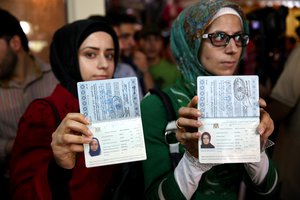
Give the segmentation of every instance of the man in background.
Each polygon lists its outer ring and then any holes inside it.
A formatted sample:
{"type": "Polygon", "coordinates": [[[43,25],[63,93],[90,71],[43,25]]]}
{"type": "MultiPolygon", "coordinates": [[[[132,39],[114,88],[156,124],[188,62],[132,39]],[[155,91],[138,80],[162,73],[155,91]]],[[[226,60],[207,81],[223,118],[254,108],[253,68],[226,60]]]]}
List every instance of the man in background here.
{"type": "Polygon", "coordinates": [[[153,80],[148,70],[148,65],[146,57],[142,52],[138,52],[135,48],[134,33],[134,18],[129,17],[128,20],[128,15],[115,12],[110,12],[105,15],[107,16],[97,15],[92,15],[87,18],[94,20],[105,21],[111,25],[118,36],[120,51],[119,55],[120,55],[114,74],[114,78],[137,77],[139,86],[139,95],[141,101],[148,90],[154,86],[153,80]],[[121,58],[125,58],[128,62],[124,62],[121,58]],[[136,56],[132,57],[132,54],[140,56],[136,56]],[[123,28],[121,33],[121,25],[123,28]]]}
{"type": "Polygon", "coordinates": [[[19,20],[7,11],[0,8],[0,89],[0,170],[0,196],[5,198],[5,191],[7,194],[8,172],[8,164],[10,155],[14,142],[17,131],[18,123],[27,106],[32,100],[50,95],[57,83],[57,80],[52,73],[50,65],[47,64],[38,59],[33,57],[30,53],[28,44],[28,40],[20,25],[19,20]]]}
{"type": "Polygon", "coordinates": [[[284,69],[270,95],[271,99],[270,103],[268,105],[267,109],[277,128],[278,126],[278,134],[273,134],[275,142],[274,150],[272,158],[278,167],[281,183],[280,200],[300,199],[300,163],[299,159],[300,137],[300,84],[300,46],[297,46],[290,54],[285,64],[284,69]]]}
{"type": "Polygon", "coordinates": [[[141,49],[145,54],[147,58],[149,69],[155,84],[155,87],[162,89],[166,88],[172,85],[176,82],[176,79],[180,77],[180,73],[175,64],[170,62],[163,57],[163,52],[167,51],[167,48],[164,43],[164,39],[162,35],[162,31],[158,25],[154,24],[148,24],[143,27],[141,34],[141,49]]]}
{"type": "Polygon", "coordinates": [[[154,87],[153,79],[149,71],[149,67],[146,56],[144,53],[137,48],[135,37],[137,31],[135,27],[137,24],[136,17],[126,14],[121,14],[117,15],[116,13],[109,13],[113,18],[119,22],[119,32],[120,30],[119,40],[122,45],[121,50],[121,57],[120,62],[125,63],[129,65],[133,68],[137,75],[140,84],[142,88],[143,96],[148,92],[148,90],[154,87]]]}

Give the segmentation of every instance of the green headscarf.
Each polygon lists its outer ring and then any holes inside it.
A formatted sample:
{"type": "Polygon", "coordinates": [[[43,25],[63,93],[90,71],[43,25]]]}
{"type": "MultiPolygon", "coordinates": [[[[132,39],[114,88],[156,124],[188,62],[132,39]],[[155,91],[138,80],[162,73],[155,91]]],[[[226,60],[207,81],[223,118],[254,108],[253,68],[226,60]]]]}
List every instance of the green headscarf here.
{"type": "MultiPolygon", "coordinates": [[[[225,0],[200,0],[195,4],[183,10],[174,22],[171,31],[171,36],[170,40],[171,50],[176,61],[179,69],[183,77],[185,84],[189,86],[194,88],[196,83],[197,77],[199,76],[214,75],[205,70],[199,59],[199,51],[201,44],[202,40],[202,36],[209,25],[213,17],[220,9],[224,7],[228,7],[232,8],[237,11],[241,18],[243,22],[243,31],[248,34],[248,24],[241,8],[236,4],[232,2],[225,0]]],[[[244,47],[242,52],[244,52],[246,47],[244,47]]]]}

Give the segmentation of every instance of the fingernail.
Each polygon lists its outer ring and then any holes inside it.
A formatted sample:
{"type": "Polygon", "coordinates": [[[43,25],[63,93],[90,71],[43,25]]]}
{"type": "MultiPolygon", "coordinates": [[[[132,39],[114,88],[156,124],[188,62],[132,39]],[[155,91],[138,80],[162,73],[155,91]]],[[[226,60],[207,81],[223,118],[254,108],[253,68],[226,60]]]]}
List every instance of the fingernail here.
{"type": "Polygon", "coordinates": [[[264,128],[259,128],[258,132],[259,132],[260,135],[264,133],[264,128]]]}
{"type": "Polygon", "coordinates": [[[89,125],[90,123],[90,122],[88,118],[86,116],[85,119],[86,120],[89,125]]]}
{"type": "Polygon", "coordinates": [[[89,136],[93,136],[93,134],[90,130],[89,128],[87,132],[89,136]]]}
{"type": "Polygon", "coordinates": [[[87,144],[91,142],[92,141],[92,137],[84,137],[84,143],[87,144]]]}

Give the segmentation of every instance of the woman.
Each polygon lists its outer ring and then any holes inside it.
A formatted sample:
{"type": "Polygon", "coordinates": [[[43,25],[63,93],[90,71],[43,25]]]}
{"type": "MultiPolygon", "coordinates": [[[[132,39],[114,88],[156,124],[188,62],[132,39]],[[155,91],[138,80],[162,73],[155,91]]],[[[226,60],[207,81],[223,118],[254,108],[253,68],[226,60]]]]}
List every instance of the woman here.
{"type": "Polygon", "coordinates": [[[215,148],[214,145],[211,144],[211,135],[207,132],[203,132],[201,135],[201,148],[215,148]]]}
{"type": "Polygon", "coordinates": [[[101,154],[101,149],[99,141],[97,138],[93,137],[93,138],[89,145],[89,152],[90,156],[97,156],[101,154]]]}
{"type": "MultiPolygon", "coordinates": [[[[237,199],[241,182],[244,181],[247,187],[262,195],[272,195],[277,184],[277,174],[276,170],[264,152],[261,153],[261,162],[257,163],[231,164],[201,164],[198,160],[198,141],[202,134],[197,131],[202,122],[197,120],[201,115],[200,111],[195,108],[198,102],[196,94],[196,80],[197,76],[217,75],[215,76],[233,75],[236,71],[240,60],[248,42],[248,29],[245,17],[240,7],[234,3],[224,0],[202,0],[182,11],[173,24],[171,32],[171,49],[182,76],[175,85],[164,91],[171,97],[173,108],[178,111],[176,139],[180,142],[179,150],[184,156],[173,170],[169,147],[164,140],[164,130],[167,123],[167,114],[160,99],[154,95],[147,96],[141,103],[142,118],[147,152],[147,160],[143,163],[145,182],[146,198],[152,199],[237,199]]],[[[257,129],[261,136],[261,140],[265,141],[274,129],[273,121],[265,111],[261,108],[261,121],[257,129]]],[[[265,107],[265,102],[261,100],[260,105],[265,107]]]]}
{"type": "Polygon", "coordinates": [[[20,122],[17,137],[13,151],[11,167],[11,191],[12,199],[100,199],[104,199],[114,181],[114,176],[118,170],[118,165],[113,165],[94,168],[86,168],[84,163],[83,144],[89,144],[92,140],[92,134],[86,126],[90,123],[83,115],[79,113],[79,106],[76,83],[80,81],[85,81],[107,79],[112,78],[117,62],[119,49],[117,36],[111,27],[106,22],[87,20],[80,20],[64,26],[55,33],[51,46],[50,55],[50,60],[53,71],[60,83],[48,98],[34,101],[27,109],[20,122]],[[58,115],[56,120],[56,111],[58,115]]]}

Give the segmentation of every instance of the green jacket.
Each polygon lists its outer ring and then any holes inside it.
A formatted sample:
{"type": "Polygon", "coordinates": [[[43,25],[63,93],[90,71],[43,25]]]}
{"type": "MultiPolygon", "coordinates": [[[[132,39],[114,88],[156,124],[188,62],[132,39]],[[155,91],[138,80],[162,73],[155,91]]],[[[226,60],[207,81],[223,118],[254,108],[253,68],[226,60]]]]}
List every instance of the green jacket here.
{"type": "MultiPolygon", "coordinates": [[[[145,193],[146,199],[159,199],[158,193],[159,187],[162,181],[162,191],[165,198],[166,199],[174,200],[185,199],[184,195],[181,192],[175,180],[169,152],[169,146],[165,142],[164,137],[165,127],[167,124],[167,114],[162,102],[158,96],[154,95],[147,95],[141,103],[141,108],[143,127],[145,137],[147,156],[147,160],[143,162],[143,166],[145,182],[145,193]]],[[[269,170],[265,180],[259,187],[252,184],[251,180],[243,166],[243,164],[227,164],[217,165],[202,175],[197,191],[193,195],[192,199],[210,200],[217,199],[237,199],[238,194],[241,181],[244,180],[248,188],[252,188],[255,192],[264,193],[272,191],[269,195],[273,192],[272,188],[277,184],[277,173],[275,168],[270,160],[269,170]]],[[[179,85],[183,85],[178,81],[175,87],[169,88],[165,90],[172,100],[173,107],[177,111],[181,106],[185,106],[193,96],[187,89],[179,85]],[[182,98],[178,99],[178,93],[174,94],[174,90],[182,92],[182,98]]],[[[185,150],[181,145],[179,151],[183,154],[185,150]]]]}
{"type": "Polygon", "coordinates": [[[154,80],[156,87],[162,88],[163,89],[169,87],[175,83],[177,78],[181,77],[180,76],[180,72],[178,70],[176,65],[169,62],[164,59],[160,59],[159,63],[157,65],[153,65],[149,67],[150,72],[154,80]]]}

